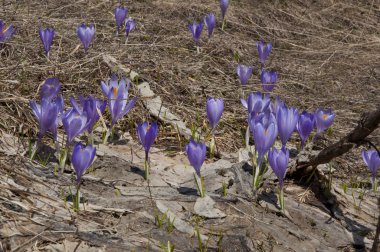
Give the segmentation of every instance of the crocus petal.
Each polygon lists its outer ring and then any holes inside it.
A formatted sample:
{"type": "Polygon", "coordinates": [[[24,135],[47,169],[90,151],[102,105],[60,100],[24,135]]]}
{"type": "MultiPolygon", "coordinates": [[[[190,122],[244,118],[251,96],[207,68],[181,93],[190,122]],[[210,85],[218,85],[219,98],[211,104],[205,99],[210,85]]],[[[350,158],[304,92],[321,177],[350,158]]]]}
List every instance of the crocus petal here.
{"type": "Polygon", "coordinates": [[[115,18],[117,29],[119,29],[123,23],[126,17],[128,10],[127,8],[123,7],[116,7],[114,11],[115,18]]]}
{"type": "Polygon", "coordinates": [[[212,35],[213,31],[216,24],[215,15],[212,13],[208,14],[204,19],[204,22],[208,30],[208,33],[209,39],[212,35]]]}
{"type": "Polygon", "coordinates": [[[57,78],[48,78],[44,83],[41,88],[40,93],[40,98],[50,100],[57,96],[58,92],[60,91],[61,85],[61,84],[57,78]]]}
{"type": "Polygon", "coordinates": [[[252,75],[253,67],[250,67],[245,65],[241,65],[239,64],[236,69],[237,74],[239,77],[240,81],[242,85],[246,85],[248,81],[248,80],[251,76],[252,75]]]}
{"type": "Polygon", "coordinates": [[[80,143],[78,143],[74,145],[72,153],[71,160],[73,167],[76,173],[76,180],[78,184],[81,182],[81,178],[85,172],[90,166],[94,160],[96,151],[96,147],[89,145],[85,147],[80,143]]]}
{"type": "Polygon", "coordinates": [[[87,51],[92,40],[95,34],[95,29],[93,24],[89,24],[91,25],[87,27],[83,22],[77,29],[77,34],[82,43],[85,50],[86,51],[87,51]]]}
{"type": "Polygon", "coordinates": [[[275,148],[268,152],[268,160],[271,167],[273,171],[276,175],[279,180],[280,188],[281,189],[283,185],[283,181],[285,177],[288,164],[289,160],[289,150],[283,147],[280,151],[275,148]]]}
{"type": "Polygon", "coordinates": [[[277,120],[278,129],[281,141],[283,145],[284,146],[285,146],[287,141],[288,141],[295,129],[297,124],[299,115],[298,110],[292,107],[288,109],[285,105],[284,107],[280,108],[278,115],[277,120]]]}
{"type": "Polygon", "coordinates": [[[198,144],[194,142],[195,141],[191,139],[189,143],[186,147],[186,150],[189,161],[195,170],[197,175],[200,177],[200,170],[203,163],[205,159],[206,155],[206,145],[200,142],[198,144]]]}
{"type": "Polygon", "coordinates": [[[278,78],[277,72],[272,70],[273,71],[269,71],[263,70],[261,72],[260,78],[262,85],[263,89],[268,92],[271,92],[274,88],[277,81],[277,76],[278,78]]]}
{"type": "Polygon", "coordinates": [[[39,30],[39,32],[40,38],[44,46],[45,53],[46,53],[47,55],[50,50],[51,46],[54,36],[54,29],[45,28],[47,29],[43,30],[41,27],[39,30]]]}
{"type": "Polygon", "coordinates": [[[310,134],[314,128],[315,123],[314,120],[314,115],[305,111],[303,111],[301,115],[300,115],[296,126],[297,132],[298,132],[301,139],[301,148],[303,148],[305,142],[310,134]]]}
{"type": "Polygon", "coordinates": [[[220,6],[222,14],[223,20],[225,17],[225,15],[227,11],[229,4],[229,0],[220,0],[220,6]]]}
{"type": "Polygon", "coordinates": [[[334,117],[335,115],[332,111],[331,109],[330,109],[325,110],[320,108],[316,110],[314,115],[317,129],[317,133],[321,133],[322,132],[328,128],[333,124],[334,117]]]}
{"type": "Polygon", "coordinates": [[[207,101],[206,107],[207,115],[209,121],[212,129],[214,129],[221,117],[224,109],[224,101],[220,99],[217,99],[209,98],[207,101]]]}
{"type": "Polygon", "coordinates": [[[149,129],[147,131],[145,136],[144,147],[146,153],[148,153],[151,146],[154,142],[156,138],[158,131],[158,126],[156,122],[152,122],[149,129]]]}
{"type": "Polygon", "coordinates": [[[263,66],[272,49],[272,45],[269,43],[266,44],[266,45],[261,41],[256,43],[258,44],[257,45],[259,57],[261,65],[263,66]]]}

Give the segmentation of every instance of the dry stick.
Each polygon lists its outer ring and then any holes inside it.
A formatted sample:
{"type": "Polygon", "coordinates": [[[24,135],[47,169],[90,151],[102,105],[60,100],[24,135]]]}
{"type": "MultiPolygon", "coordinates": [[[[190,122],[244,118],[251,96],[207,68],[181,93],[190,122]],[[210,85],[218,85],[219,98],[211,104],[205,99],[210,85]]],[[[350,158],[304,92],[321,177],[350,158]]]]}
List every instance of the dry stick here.
{"type": "Polygon", "coordinates": [[[329,146],[324,149],[315,157],[307,162],[301,163],[296,166],[289,169],[288,174],[289,175],[300,172],[309,173],[313,171],[317,165],[329,163],[332,159],[344,154],[354,147],[362,144],[368,142],[365,138],[375,130],[379,126],[380,122],[380,104],[377,109],[370,113],[364,113],[359,121],[357,126],[347,135],[337,142],[329,146]]]}

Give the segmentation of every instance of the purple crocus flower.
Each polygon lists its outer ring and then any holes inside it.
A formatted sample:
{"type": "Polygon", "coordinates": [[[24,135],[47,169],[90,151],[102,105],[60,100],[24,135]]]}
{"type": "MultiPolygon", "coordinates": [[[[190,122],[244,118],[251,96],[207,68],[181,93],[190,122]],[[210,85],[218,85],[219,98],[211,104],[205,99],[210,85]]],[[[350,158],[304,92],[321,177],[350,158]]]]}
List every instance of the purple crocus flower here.
{"type": "Polygon", "coordinates": [[[305,143],[308,137],[314,128],[315,123],[314,119],[314,115],[311,113],[306,112],[308,111],[303,111],[300,115],[297,123],[296,128],[298,132],[301,139],[301,149],[303,149],[305,143]]]}
{"type": "Polygon", "coordinates": [[[229,0],[220,0],[220,9],[221,7],[222,17],[224,21],[225,15],[226,14],[229,4],[229,0]]]}
{"type": "Polygon", "coordinates": [[[380,158],[379,153],[375,150],[370,150],[366,151],[363,149],[361,153],[363,160],[367,166],[370,170],[372,175],[372,182],[375,183],[377,169],[380,167],[380,158]]]}
{"type": "Polygon", "coordinates": [[[199,178],[200,176],[200,170],[205,159],[206,155],[206,146],[205,144],[201,142],[197,143],[192,139],[191,138],[189,144],[186,145],[186,150],[188,158],[189,161],[195,170],[199,178]]]}
{"type": "Polygon", "coordinates": [[[90,24],[90,26],[86,26],[83,22],[77,29],[77,34],[83,45],[86,53],[88,49],[91,42],[92,41],[95,34],[95,29],[93,24],[90,24]]]}
{"type": "Polygon", "coordinates": [[[78,110],[78,108],[74,107],[69,109],[63,114],[62,120],[63,126],[67,135],[67,139],[66,146],[69,146],[74,139],[76,137],[83,133],[88,127],[89,118],[88,117],[86,112],[84,111],[78,110]]]}
{"type": "Polygon", "coordinates": [[[276,96],[275,102],[270,104],[270,110],[276,115],[276,119],[278,117],[278,113],[280,109],[281,108],[285,106],[285,103],[281,100],[279,96],[276,96]]]}
{"type": "Polygon", "coordinates": [[[267,43],[266,45],[261,41],[256,43],[258,44],[257,45],[259,57],[261,65],[261,67],[263,67],[266,59],[269,55],[272,49],[272,47],[271,43],[267,43]]]}
{"type": "Polygon", "coordinates": [[[275,122],[271,120],[269,120],[265,122],[264,123],[259,121],[254,123],[254,125],[250,125],[251,130],[253,134],[253,138],[255,143],[255,148],[258,154],[258,158],[257,167],[260,167],[263,158],[266,153],[274,143],[277,136],[278,132],[277,126],[275,122]]]}
{"type": "Polygon", "coordinates": [[[126,17],[128,10],[127,8],[123,7],[116,7],[114,11],[115,18],[117,29],[119,30],[121,26],[126,18],[126,17]]]}
{"type": "Polygon", "coordinates": [[[320,108],[316,110],[314,114],[315,122],[316,122],[317,134],[319,134],[321,133],[328,128],[333,124],[334,116],[336,115],[331,111],[333,110],[329,109],[325,110],[320,108]]]}
{"type": "Polygon", "coordinates": [[[11,25],[7,27],[6,28],[2,20],[0,18],[0,43],[4,43],[6,40],[11,38],[15,32],[15,28],[11,25]]]}
{"type": "Polygon", "coordinates": [[[252,75],[253,67],[251,67],[244,65],[239,64],[236,69],[237,74],[239,77],[240,81],[242,85],[246,85],[248,81],[248,80],[251,76],[252,75]]]}
{"type": "Polygon", "coordinates": [[[82,177],[88,168],[90,167],[94,160],[96,152],[96,147],[94,147],[90,145],[85,146],[79,142],[74,145],[71,158],[71,162],[75,171],[76,175],[76,179],[77,185],[79,185],[82,177]]]}
{"type": "Polygon", "coordinates": [[[134,20],[132,18],[128,18],[126,21],[125,26],[126,36],[128,39],[129,33],[135,29],[135,25],[136,25],[134,20]]]}
{"type": "Polygon", "coordinates": [[[268,160],[271,167],[273,171],[277,177],[279,181],[280,190],[282,190],[283,184],[283,182],[285,178],[287,168],[289,160],[289,151],[287,148],[283,147],[279,150],[275,148],[268,152],[268,160]]]}
{"type": "Polygon", "coordinates": [[[145,157],[147,161],[148,159],[148,157],[149,151],[156,138],[158,131],[158,126],[156,122],[153,122],[149,124],[148,122],[143,122],[145,123],[138,124],[137,131],[138,136],[142,145],[143,145],[145,152],[145,157]]]}
{"type": "Polygon", "coordinates": [[[37,104],[35,101],[31,101],[30,104],[31,108],[39,123],[39,142],[45,133],[49,131],[53,134],[54,139],[57,140],[57,130],[59,119],[59,115],[60,111],[63,106],[63,96],[59,96],[53,101],[46,99],[42,99],[41,104],[37,104]]]}
{"type": "Polygon", "coordinates": [[[202,22],[201,21],[198,25],[195,21],[193,24],[189,24],[188,29],[189,27],[190,32],[191,32],[196,46],[198,46],[199,39],[202,32],[204,26],[202,22]]]}
{"type": "Polygon", "coordinates": [[[213,131],[214,130],[222,115],[224,108],[224,101],[221,99],[213,99],[212,97],[208,97],[207,100],[206,106],[207,116],[208,120],[213,131]]]}
{"type": "Polygon", "coordinates": [[[255,92],[257,93],[250,93],[247,100],[241,99],[241,102],[244,107],[248,109],[248,113],[250,114],[253,112],[255,112],[257,114],[263,112],[268,108],[270,104],[270,100],[269,95],[264,95],[260,92],[255,92]]]}
{"type": "Polygon", "coordinates": [[[281,141],[283,146],[285,146],[287,141],[288,141],[295,129],[298,121],[299,115],[298,110],[293,107],[288,108],[287,106],[284,106],[279,109],[277,117],[277,122],[279,134],[281,141]]]}
{"type": "Polygon", "coordinates": [[[266,112],[262,112],[258,114],[257,114],[254,112],[253,111],[249,119],[249,125],[252,126],[252,131],[254,126],[254,125],[259,122],[265,127],[265,128],[269,126],[270,123],[274,123],[277,124],[276,118],[274,113],[273,113],[268,110],[264,111],[266,112]]]}
{"type": "Polygon", "coordinates": [[[277,76],[278,78],[277,72],[273,70],[269,71],[262,70],[261,73],[260,79],[262,84],[263,89],[268,92],[271,92],[274,88],[277,81],[277,76]]]}
{"type": "Polygon", "coordinates": [[[51,46],[54,36],[55,31],[54,28],[46,28],[45,30],[41,28],[40,27],[39,32],[40,38],[44,46],[45,54],[48,55],[50,50],[51,46]]]}
{"type": "Polygon", "coordinates": [[[124,78],[122,78],[119,83],[116,75],[113,74],[110,81],[102,81],[101,84],[102,91],[108,98],[108,104],[112,117],[111,128],[118,120],[129,112],[135,104],[137,100],[137,97],[133,98],[127,105],[128,92],[130,84],[130,81],[124,78]]]}
{"type": "Polygon", "coordinates": [[[55,97],[56,97],[61,88],[61,84],[57,78],[48,78],[44,83],[41,88],[40,93],[40,98],[43,99],[51,100],[55,97]]]}
{"type": "Polygon", "coordinates": [[[73,97],[70,97],[70,101],[74,109],[80,113],[80,114],[84,112],[86,113],[88,121],[87,122],[87,130],[90,134],[92,131],[93,127],[100,117],[98,111],[97,112],[98,108],[100,112],[103,113],[106,107],[107,103],[107,101],[103,101],[92,96],[90,96],[87,98],[80,96],[79,98],[80,102],[80,106],[73,97]]]}
{"type": "Polygon", "coordinates": [[[204,19],[204,22],[208,30],[208,34],[209,38],[211,38],[213,31],[215,27],[216,23],[215,15],[212,13],[208,14],[204,19]]]}

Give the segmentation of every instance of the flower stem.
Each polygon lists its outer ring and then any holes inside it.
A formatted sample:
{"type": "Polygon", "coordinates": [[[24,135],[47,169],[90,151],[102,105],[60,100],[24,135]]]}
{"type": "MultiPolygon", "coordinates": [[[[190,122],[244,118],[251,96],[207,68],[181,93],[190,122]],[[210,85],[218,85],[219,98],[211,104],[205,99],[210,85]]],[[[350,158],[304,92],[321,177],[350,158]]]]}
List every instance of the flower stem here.
{"type": "Polygon", "coordinates": [[[88,136],[89,140],[88,138],[89,141],[88,142],[92,147],[94,144],[94,138],[93,131],[91,131],[88,136]]]}
{"type": "Polygon", "coordinates": [[[253,189],[256,190],[259,188],[259,178],[260,164],[260,163],[262,163],[257,160],[258,162],[255,162],[256,153],[255,153],[252,158],[253,177],[253,189]],[[256,165],[254,164],[256,163],[256,165]]]}
{"type": "Polygon", "coordinates": [[[281,211],[283,212],[285,207],[284,200],[284,194],[282,186],[279,190],[279,199],[281,211]]]}
{"type": "Polygon", "coordinates": [[[223,19],[222,24],[222,31],[224,31],[225,23],[225,19],[223,19]]]}
{"type": "Polygon", "coordinates": [[[110,135],[110,131],[111,133],[112,128],[109,128],[106,133],[103,139],[103,144],[106,144],[110,135]]]}
{"type": "Polygon", "coordinates": [[[68,148],[69,147],[65,148],[60,152],[59,166],[60,166],[61,173],[65,172],[64,171],[64,169],[67,157],[68,148]]]}
{"type": "Polygon", "coordinates": [[[203,177],[199,176],[195,173],[194,174],[194,179],[199,193],[202,198],[205,196],[204,183],[204,181],[203,177]]]}
{"type": "Polygon", "coordinates": [[[210,157],[213,158],[215,153],[215,135],[213,134],[211,138],[210,147],[210,157]]]}
{"type": "Polygon", "coordinates": [[[145,160],[144,166],[145,170],[145,180],[148,180],[149,176],[149,164],[148,155],[146,155],[145,160]]]}
{"type": "Polygon", "coordinates": [[[80,199],[80,184],[79,186],[78,184],[75,198],[74,207],[74,211],[79,211],[80,199]]]}
{"type": "Polygon", "coordinates": [[[200,53],[200,49],[198,45],[196,46],[197,54],[199,54],[200,53]]]}
{"type": "Polygon", "coordinates": [[[377,191],[377,180],[375,177],[372,182],[372,184],[373,192],[376,193],[377,191]]]}

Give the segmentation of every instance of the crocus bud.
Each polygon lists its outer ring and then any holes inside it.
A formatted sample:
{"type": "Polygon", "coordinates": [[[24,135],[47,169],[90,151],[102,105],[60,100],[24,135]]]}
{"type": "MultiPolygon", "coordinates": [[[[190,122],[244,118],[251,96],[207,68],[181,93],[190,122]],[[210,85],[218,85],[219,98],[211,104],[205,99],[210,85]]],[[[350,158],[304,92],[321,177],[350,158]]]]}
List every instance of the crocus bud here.
{"type": "Polygon", "coordinates": [[[95,29],[93,24],[90,24],[90,26],[86,26],[83,22],[77,29],[77,33],[78,37],[81,41],[85,50],[86,53],[88,49],[93,38],[95,34],[95,29]]]}

